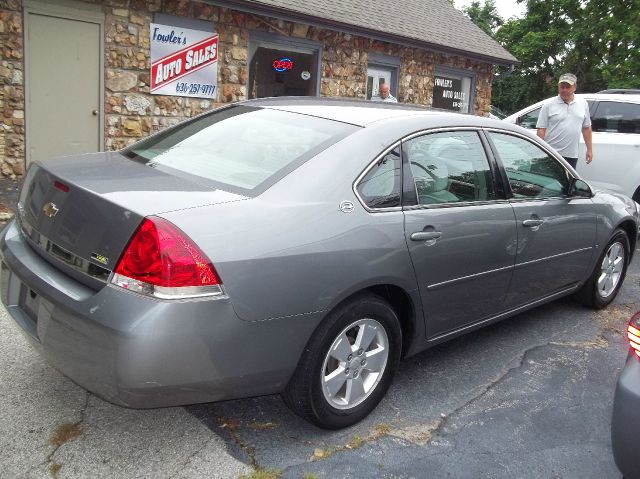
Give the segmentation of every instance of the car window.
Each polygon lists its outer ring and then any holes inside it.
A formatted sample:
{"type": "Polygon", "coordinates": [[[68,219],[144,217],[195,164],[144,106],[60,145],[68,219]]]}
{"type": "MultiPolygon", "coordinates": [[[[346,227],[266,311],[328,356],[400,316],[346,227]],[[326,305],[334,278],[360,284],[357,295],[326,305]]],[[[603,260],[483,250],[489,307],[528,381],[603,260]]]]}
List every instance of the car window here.
{"type": "Polygon", "coordinates": [[[371,208],[384,208],[400,206],[401,174],[401,160],[399,146],[379,159],[358,184],[356,188],[360,196],[367,206],[371,208]]]}
{"type": "Polygon", "coordinates": [[[311,157],[357,129],[352,125],[316,117],[271,109],[239,105],[217,110],[141,141],[124,151],[125,155],[148,166],[172,172],[189,174],[201,179],[209,180],[219,185],[232,187],[248,194],[254,190],[273,183],[311,157]]]}
{"type": "Polygon", "coordinates": [[[527,113],[517,118],[517,124],[525,128],[535,129],[541,109],[540,107],[527,113]]]}
{"type": "Polygon", "coordinates": [[[640,133],[640,104],[606,101],[600,101],[592,119],[592,130],[598,132],[629,133],[640,133]]]}
{"type": "Polygon", "coordinates": [[[559,161],[531,142],[521,138],[505,134],[490,132],[489,134],[506,171],[510,186],[515,198],[539,198],[563,196],[566,192],[569,184],[570,178],[567,170],[561,165],[559,161]]]}
{"type": "Polygon", "coordinates": [[[490,167],[478,134],[472,131],[454,131],[429,134],[411,139],[403,144],[403,148],[406,152],[414,181],[419,204],[425,205],[477,201],[485,201],[495,199],[495,194],[490,167]]]}

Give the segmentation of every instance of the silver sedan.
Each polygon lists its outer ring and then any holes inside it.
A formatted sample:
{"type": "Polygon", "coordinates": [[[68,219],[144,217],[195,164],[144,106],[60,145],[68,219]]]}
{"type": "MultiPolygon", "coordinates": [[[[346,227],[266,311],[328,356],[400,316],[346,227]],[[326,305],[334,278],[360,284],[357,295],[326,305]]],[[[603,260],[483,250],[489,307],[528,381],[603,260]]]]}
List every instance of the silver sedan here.
{"type": "Polygon", "coordinates": [[[278,393],[296,413],[324,428],[346,427],[366,416],[384,396],[400,360],[436,344],[571,293],[592,307],[603,308],[616,297],[635,247],[638,228],[638,205],[624,196],[596,192],[544,142],[518,126],[485,118],[426,110],[409,106],[317,99],[267,99],[226,106],[156,134],[122,151],[69,157],[31,164],[21,192],[17,217],[0,234],[1,299],[20,328],[53,366],[87,389],[109,401],[128,407],[158,407],[278,393]]]}

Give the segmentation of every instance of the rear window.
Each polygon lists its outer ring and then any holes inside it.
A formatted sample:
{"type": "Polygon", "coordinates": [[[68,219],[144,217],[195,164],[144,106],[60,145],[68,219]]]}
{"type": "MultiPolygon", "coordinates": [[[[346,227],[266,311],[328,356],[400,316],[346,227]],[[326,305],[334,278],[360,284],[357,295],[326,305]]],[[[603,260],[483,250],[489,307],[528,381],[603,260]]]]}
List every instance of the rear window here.
{"type": "Polygon", "coordinates": [[[213,186],[220,186],[226,189],[255,194],[267,188],[309,159],[359,128],[349,124],[290,112],[239,105],[218,110],[176,126],[135,144],[123,152],[128,157],[152,167],[185,174],[211,182],[213,186]]]}

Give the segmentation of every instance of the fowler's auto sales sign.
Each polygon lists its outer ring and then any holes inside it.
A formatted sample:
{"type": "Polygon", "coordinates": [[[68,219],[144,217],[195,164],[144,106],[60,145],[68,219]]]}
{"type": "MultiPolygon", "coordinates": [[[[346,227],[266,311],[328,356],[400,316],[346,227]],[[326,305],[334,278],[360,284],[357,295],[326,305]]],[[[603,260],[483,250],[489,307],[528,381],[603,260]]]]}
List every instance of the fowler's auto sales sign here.
{"type": "Polygon", "coordinates": [[[218,34],[202,31],[180,28],[152,23],[150,27],[151,61],[151,93],[155,94],[209,98],[216,98],[217,86],[218,34]]]}

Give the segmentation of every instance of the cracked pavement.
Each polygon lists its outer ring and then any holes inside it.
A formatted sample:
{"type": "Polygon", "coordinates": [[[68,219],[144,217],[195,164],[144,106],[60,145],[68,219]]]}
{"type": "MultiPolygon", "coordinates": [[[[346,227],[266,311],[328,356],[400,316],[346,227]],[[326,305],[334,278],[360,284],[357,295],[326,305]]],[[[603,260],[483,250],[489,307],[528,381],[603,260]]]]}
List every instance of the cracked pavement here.
{"type": "Polygon", "coordinates": [[[426,478],[620,478],[611,454],[609,427],[614,385],[627,353],[624,331],[629,317],[640,308],[640,256],[636,256],[618,298],[609,308],[596,313],[568,299],[557,301],[436,347],[404,361],[389,392],[378,408],[361,423],[342,431],[323,431],[294,416],[277,396],[154,410],[131,410],[112,405],[88,393],[54,370],[31,348],[2,308],[0,312],[0,455],[1,477],[42,478],[187,477],[235,478],[255,472],[277,471],[282,478],[426,478]]]}

